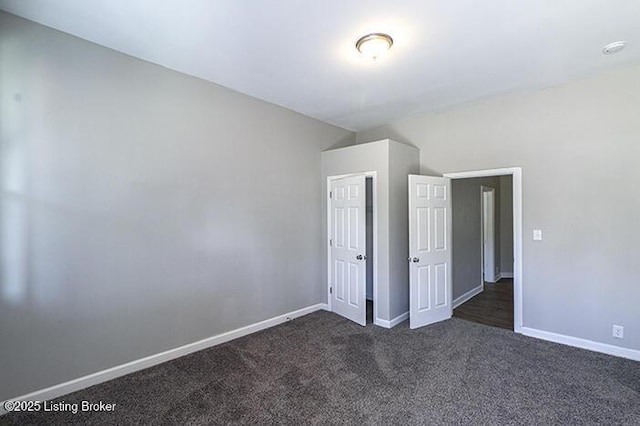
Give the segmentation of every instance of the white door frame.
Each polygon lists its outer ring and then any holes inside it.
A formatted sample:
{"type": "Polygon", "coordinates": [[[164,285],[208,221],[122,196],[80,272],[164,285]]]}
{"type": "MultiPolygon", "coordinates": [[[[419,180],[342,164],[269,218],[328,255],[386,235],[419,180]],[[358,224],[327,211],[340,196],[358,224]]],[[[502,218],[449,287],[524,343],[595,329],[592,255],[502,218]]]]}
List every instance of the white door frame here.
{"type": "Polygon", "coordinates": [[[509,167],[508,168],[446,173],[442,176],[454,179],[488,177],[507,175],[512,175],[513,207],[513,232],[514,266],[514,332],[518,333],[522,333],[523,323],[523,288],[522,263],[522,167],[509,167]]]}
{"type": "Polygon", "coordinates": [[[330,291],[331,285],[331,247],[329,243],[331,236],[332,223],[331,218],[331,203],[330,194],[332,181],[354,176],[363,176],[372,179],[372,199],[371,201],[373,209],[372,213],[373,239],[373,318],[374,324],[379,325],[378,314],[378,280],[377,276],[378,254],[378,229],[377,222],[378,218],[377,205],[377,171],[368,171],[370,172],[353,173],[340,175],[328,176],[327,179],[326,199],[327,203],[327,230],[326,238],[327,260],[327,289],[328,310],[333,312],[332,305],[332,295],[330,291]]]}
{"type": "Polygon", "coordinates": [[[496,282],[498,276],[495,271],[495,267],[497,263],[495,252],[496,241],[495,237],[496,233],[495,224],[496,212],[495,214],[496,204],[495,189],[489,186],[481,185],[480,189],[481,205],[480,213],[481,212],[480,224],[481,234],[481,283],[484,290],[484,282],[496,282]],[[485,234],[484,230],[485,226],[485,205],[484,192],[488,192],[492,193],[493,205],[493,212],[494,223],[492,240],[493,238],[494,259],[493,270],[491,273],[494,279],[493,281],[487,280],[486,279],[485,250],[484,238],[485,240],[485,234]]]}

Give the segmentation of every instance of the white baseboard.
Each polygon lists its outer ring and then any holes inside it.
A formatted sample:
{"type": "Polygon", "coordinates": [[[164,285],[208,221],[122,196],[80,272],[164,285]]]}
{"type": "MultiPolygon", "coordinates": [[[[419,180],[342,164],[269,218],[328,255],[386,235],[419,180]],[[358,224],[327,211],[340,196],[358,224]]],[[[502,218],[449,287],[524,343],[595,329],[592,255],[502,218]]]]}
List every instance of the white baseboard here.
{"type": "MultiPolygon", "coordinates": [[[[49,400],[119,377],[138,371],[208,348],[272,327],[319,310],[328,310],[328,304],[321,303],[284,314],[256,323],[185,345],[101,371],[24,395],[8,399],[13,401],[22,400],[49,400]]],[[[0,415],[5,414],[4,404],[0,404],[0,415]]]]}
{"type": "Polygon", "coordinates": [[[466,302],[475,296],[483,292],[484,287],[483,284],[479,285],[479,286],[472,289],[453,300],[452,304],[452,308],[454,309],[466,302]]]}
{"type": "Polygon", "coordinates": [[[497,280],[498,280],[502,278],[513,278],[514,276],[513,272],[499,272],[497,280]]]}
{"type": "Polygon", "coordinates": [[[606,354],[616,356],[633,360],[640,361],[640,350],[630,349],[580,338],[540,330],[527,327],[522,327],[521,332],[523,335],[562,344],[589,350],[606,354]]]}
{"type": "Polygon", "coordinates": [[[408,311],[398,316],[390,321],[377,318],[374,322],[374,324],[385,328],[389,328],[389,329],[395,326],[408,319],[409,317],[409,313],[408,311]]]}

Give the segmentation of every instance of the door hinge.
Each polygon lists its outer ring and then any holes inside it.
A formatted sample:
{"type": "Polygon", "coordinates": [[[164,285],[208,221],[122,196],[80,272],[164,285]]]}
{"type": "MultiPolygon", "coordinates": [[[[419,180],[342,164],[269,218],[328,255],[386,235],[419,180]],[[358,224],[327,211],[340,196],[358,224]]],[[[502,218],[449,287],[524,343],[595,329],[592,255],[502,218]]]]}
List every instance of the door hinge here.
{"type": "Polygon", "coordinates": [[[330,194],[329,198],[332,199],[332,191],[330,191],[330,193],[329,196],[330,194]]]}
{"type": "Polygon", "coordinates": [[[330,294],[332,294],[332,287],[330,287],[330,294]]]}
{"type": "Polygon", "coordinates": [[[329,245],[332,246],[332,240],[330,237],[329,241],[329,245]]]}

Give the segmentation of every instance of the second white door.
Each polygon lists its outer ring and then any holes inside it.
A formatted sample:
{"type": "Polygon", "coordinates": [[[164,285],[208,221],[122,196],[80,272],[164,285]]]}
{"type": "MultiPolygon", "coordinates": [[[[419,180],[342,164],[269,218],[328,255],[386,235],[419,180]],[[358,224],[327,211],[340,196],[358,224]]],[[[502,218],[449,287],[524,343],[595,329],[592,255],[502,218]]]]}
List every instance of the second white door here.
{"type": "Polygon", "coordinates": [[[451,190],[450,179],[446,178],[415,175],[409,175],[409,251],[410,299],[410,328],[413,329],[450,318],[452,314],[451,285],[451,226],[452,222],[451,209],[451,190]]]}

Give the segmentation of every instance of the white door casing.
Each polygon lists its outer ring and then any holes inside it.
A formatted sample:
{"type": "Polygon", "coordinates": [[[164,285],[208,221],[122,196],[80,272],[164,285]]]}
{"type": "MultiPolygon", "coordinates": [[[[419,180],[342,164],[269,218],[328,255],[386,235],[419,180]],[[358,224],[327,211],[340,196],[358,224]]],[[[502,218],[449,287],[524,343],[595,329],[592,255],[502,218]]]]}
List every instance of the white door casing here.
{"type": "Polygon", "coordinates": [[[366,326],[366,198],[365,175],[359,175],[331,181],[330,192],[331,220],[330,241],[331,263],[331,301],[332,311],[361,325],[366,326]]]}
{"type": "Polygon", "coordinates": [[[489,187],[481,186],[482,195],[482,235],[483,279],[487,282],[496,282],[495,242],[495,189],[489,187]]]}
{"type": "Polygon", "coordinates": [[[450,318],[452,314],[451,261],[451,227],[452,223],[451,202],[451,179],[417,175],[408,175],[409,191],[409,238],[410,298],[410,328],[413,329],[450,318]]]}

